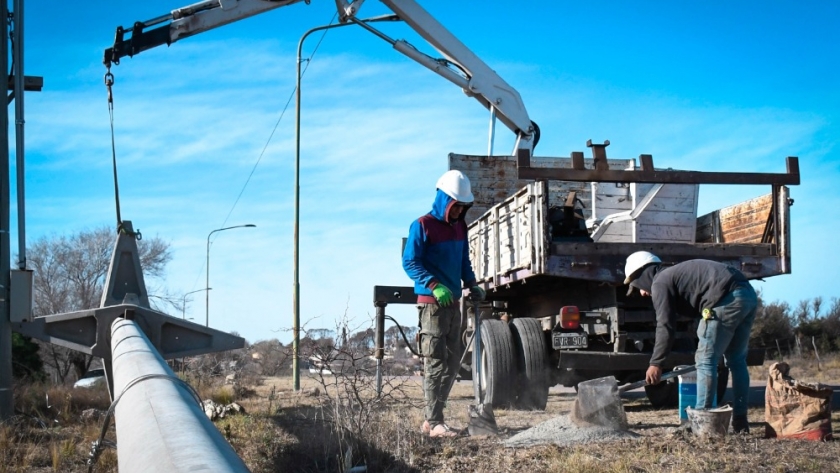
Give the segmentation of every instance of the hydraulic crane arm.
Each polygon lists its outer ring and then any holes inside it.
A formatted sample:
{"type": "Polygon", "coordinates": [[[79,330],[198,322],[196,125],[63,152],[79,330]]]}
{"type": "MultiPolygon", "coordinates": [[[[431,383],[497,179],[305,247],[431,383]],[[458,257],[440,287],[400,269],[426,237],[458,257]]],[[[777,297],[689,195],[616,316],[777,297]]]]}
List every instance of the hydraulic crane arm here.
{"type": "Polygon", "coordinates": [[[168,14],[147,21],[137,22],[130,28],[117,27],[113,48],[106,48],[103,62],[107,65],[118,64],[121,58],[126,56],[130,57],[141,52],[164,44],[168,45],[181,39],[277,8],[304,1],[308,4],[311,0],[205,0],[194,4],[174,10],[168,14]],[[163,23],[167,24],[150,30],[145,29],[163,23]],[[126,33],[131,33],[130,39],[125,38],[126,33]]]}
{"type": "MultiPolygon", "coordinates": [[[[539,136],[539,130],[529,117],[519,93],[426,11],[415,0],[380,0],[446,58],[436,59],[421,52],[404,40],[395,40],[376,30],[366,22],[357,19],[356,15],[364,0],[334,0],[342,22],[353,22],[390,43],[395,49],[463,89],[468,96],[472,97],[497,116],[501,122],[517,135],[516,153],[525,153],[529,158],[539,136]]],[[[105,50],[104,61],[106,65],[119,64],[120,59],[163,44],[167,45],[184,38],[274,9],[303,1],[309,5],[310,0],[206,0],[174,10],[169,14],[143,22],[137,22],[130,28],[117,27],[114,45],[105,50]]]]}
{"type": "MultiPolygon", "coordinates": [[[[403,40],[393,40],[351,16],[342,17],[342,21],[353,21],[390,43],[395,49],[460,87],[469,96],[474,98],[489,110],[494,111],[501,122],[516,134],[517,138],[516,150],[526,151],[530,157],[539,134],[536,124],[531,121],[519,93],[503,79],[414,0],[380,0],[439,52],[445,56],[445,60],[435,59],[418,51],[415,47],[403,40]],[[456,70],[450,69],[449,64],[455,65],[456,70]]],[[[343,0],[336,0],[340,10],[348,11],[351,4],[343,0]]]]}

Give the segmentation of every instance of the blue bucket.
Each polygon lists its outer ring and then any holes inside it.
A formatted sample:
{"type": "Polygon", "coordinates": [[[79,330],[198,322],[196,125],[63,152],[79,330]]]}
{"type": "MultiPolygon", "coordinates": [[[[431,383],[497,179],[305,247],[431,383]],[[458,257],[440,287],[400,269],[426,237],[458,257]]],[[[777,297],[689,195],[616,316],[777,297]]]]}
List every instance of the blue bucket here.
{"type": "MultiPolygon", "coordinates": [[[[679,419],[681,424],[688,422],[688,416],[686,410],[687,407],[695,408],[696,403],[697,393],[696,372],[691,372],[678,376],[679,382],[679,419]]],[[[679,369],[682,367],[677,367],[674,369],[679,369]]]]}

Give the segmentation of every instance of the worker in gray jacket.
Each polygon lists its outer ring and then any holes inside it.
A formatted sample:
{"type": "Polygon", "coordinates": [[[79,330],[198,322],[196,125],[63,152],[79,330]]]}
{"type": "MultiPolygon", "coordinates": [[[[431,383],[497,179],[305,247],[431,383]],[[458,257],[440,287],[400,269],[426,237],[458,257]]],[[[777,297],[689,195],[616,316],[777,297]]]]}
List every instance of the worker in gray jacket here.
{"type": "Polygon", "coordinates": [[[663,267],[657,256],[644,250],[630,254],[626,262],[624,283],[630,285],[628,296],[636,287],[642,295],[651,297],[656,314],[657,323],[654,349],[646,375],[647,384],[658,384],[662,374],[661,365],[670,352],[673,342],[677,314],[697,316],[700,320],[697,333],[699,339],[695,359],[697,371],[697,388],[696,409],[707,409],[713,407],[717,381],[717,369],[721,354],[730,370],[734,397],[732,426],[736,433],[749,431],[747,416],[747,399],[750,381],[746,360],[751,329],[756,314],[757,298],[755,291],[741,272],[720,262],[699,259],[682,262],[670,267],[663,267]]]}

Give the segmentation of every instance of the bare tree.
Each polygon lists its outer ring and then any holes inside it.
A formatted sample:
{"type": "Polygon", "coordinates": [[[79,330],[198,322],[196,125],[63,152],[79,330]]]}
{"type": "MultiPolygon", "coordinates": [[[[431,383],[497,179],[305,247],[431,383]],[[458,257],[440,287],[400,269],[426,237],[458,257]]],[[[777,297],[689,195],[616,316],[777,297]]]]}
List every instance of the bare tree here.
{"type": "MultiPolygon", "coordinates": [[[[27,261],[29,268],[35,271],[34,302],[33,312],[35,316],[41,316],[94,308],[98,307],[104,287],[106,277],[117,235],[112,227],[102,226],[89,230],[83,230],[73,234],[44,236],[32,243],[27,250],[27,261]]],[[[48,369],[63,383],[72,369],[77,377],[81,377],[91,365],[92,357],[50,344],[43,344],[43,358],[48,369]]],[[[147,284],[161,281],[166,266],[171,259],[169,243],[155,237],[138,241],[138,252],[147,284]]],[[[165,301],[172,298],[167,295],[156,297],[165,301]]]]}
{"type": "Polygon", "coordinates": [[[252,345],[252,362],[259,367],[259,374],[266,376],[279,376],[290,372],[290,367],[293,354],[291,346],[286,346],[277,339],[258,341],[252,345]]]}

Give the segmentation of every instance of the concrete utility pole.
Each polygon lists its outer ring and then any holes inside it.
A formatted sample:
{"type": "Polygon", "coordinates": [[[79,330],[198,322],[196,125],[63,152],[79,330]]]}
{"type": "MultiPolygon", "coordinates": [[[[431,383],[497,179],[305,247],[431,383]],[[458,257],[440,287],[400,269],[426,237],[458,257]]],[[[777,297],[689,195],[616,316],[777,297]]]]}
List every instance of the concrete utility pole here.
{"type": "Polygon", "coordinates": [[[113,359],[114,391],[119,400],[115,409],[116,429],[119,446],[117,451],[119,471],[125,473],[154,471],[179,472],[210,471],[218,473],[245,473],[249,470],[220,432],[207,417],[191,392],[174,374],[145,335],[132,320],[116,319],[111,327],[111,347],[113,359]]]}

